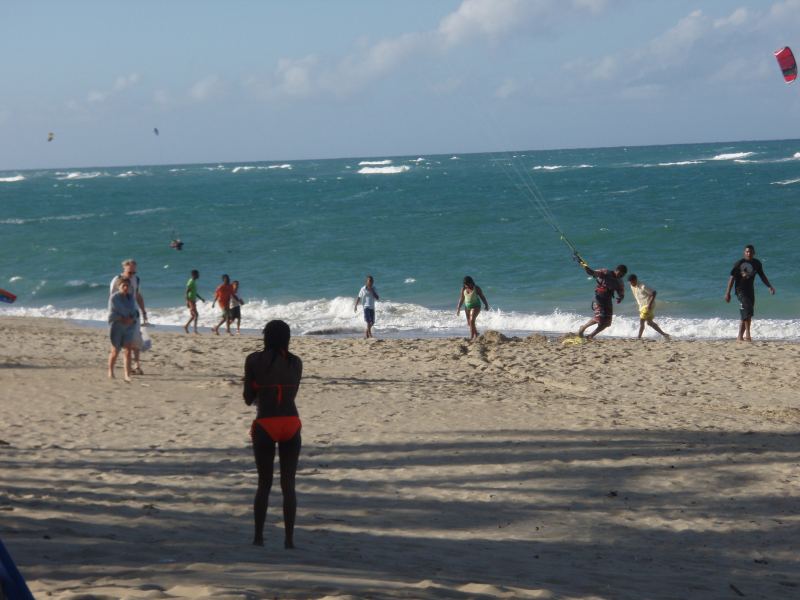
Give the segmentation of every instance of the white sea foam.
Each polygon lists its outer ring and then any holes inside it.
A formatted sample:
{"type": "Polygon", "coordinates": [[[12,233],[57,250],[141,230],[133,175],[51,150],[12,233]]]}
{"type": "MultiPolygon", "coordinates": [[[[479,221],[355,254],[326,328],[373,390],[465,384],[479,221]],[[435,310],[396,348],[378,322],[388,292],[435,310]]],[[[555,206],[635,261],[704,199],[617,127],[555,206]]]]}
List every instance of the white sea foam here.
{"type": "Polygon", "coordinates": [[[144,172],[130,170],[116,175],[117,178],[126,178],[145,175],[147,174],[144,172]]]}
{"type": "Polygon", "coordinates": [[[709,160],[720,161],[743,159],[754,155],[756,152],[737,152],[735,153],[724,153],[716,155],[709,160]]]}
{"type": "Polygon", "coordinates": [[[15,175],[17,176],[5,177],[0,177],[0,182],[5,183],[24,181],[26,179],[24,176],[20,175],[15,175]]]}
{"type": "Polygon", "coordinates": [[[20,276],[11,276],[13,277],[9,278],[9,282],[12,283],[24,279],[20,276]]]}
{"type": "Polygon", "coordinates": [[[595,166],[588,164],[581,164],[579,165],[538,165],[531,168],[535,171],[540,170],[551,171],[565,169],[581,169],[592,168],[595,166]]]}
{"type": "Polygon", "coordinates": [[[36,218],[23,219],[17,218],[11,218],[3,220],[0,220],[0,224],[6,224],[21,225],[29,223],[55,221],[64,221],[81,220],[101,216],[107,216],[105,215],[100,215],[93,213],[86,213],[88,214],[64,215],[48,216],[36,218]]]}
{"type": "Polygon", "coordinates": [[[404,283],[408,284],[415,283],[417,279],[409,277],[404,280],[404,283]]]}
{"type": "Polygon", "coordinates": [[[79,171],[74,171],[72,172],[57,172],[56,175],[57,175],[56,179],[61,180],[77,180],[92,179],[108,175],[106,173],[98,171],[87,172],[79,171]]]}
{"type": "Polygon", "coordinates": [[[126,212],[125,214],[130,216],[135,215],[141,215],[160,212],[169,210],[165,207],[156,207],[154,208],[143,209],[126,212]]]}
{"type": "Polygon", "coordinates": [[[451,157],[450,160],[460,160],[460,157],[455,155],[451,157]]]}
{"type": "MultiPolygon", "coordinates": [[[[362,315],[353,312],[351,297],[339,297],[332,299],[320,299],[274,305],[262,300],[249,300],[242,310],[242,327],[251,330],[260,330],[268,320],[278,318],[286,320],[298,334],[360,334],[363,330],[362,315]]],[[[456,316],[452,310],[432,309],[415,304],[383,301],[378,304],[376,332],[402,336],[462,336],[466,334],[466,325],[463,316],[456,316]]],[[[478,325],[480,331],[491,329],[510,335],[525,335],[535,332],[557,335],[576,331],[586,320],[586,315],[556,310],[548,314],[534,314],[496,309],[481,312],[478,325]]],[[[706,318],[677,318],[659,315],[658,324],[676,339],[723,339],[736,337],[739,321],[734,319],[706,318]]],[[[107,313],[105,309],[69,308],[56,308],[51,305],[36,307],[25,306],[18,303],[13,305],[0,305],[0,315],[45,317],[91,321],[101,324],[106,323],[107,313]]],[[[754,325],[754,335],[759,339],[800,341],[800,319],[758,319],[754,325]]],[[[148,305],[148,317],[155,325],[181,327],[187,316],[185,305],[159,309],[148,305]]],[[[631,338],[637,335],[639,324],[638,315],[616,315],[612,327],[602,336],[631,338]]],[[[216,324],[217,313],[201,306],[199,325],[208,328],[216,324]]],[[[645,336],[657,338],[657,334],[648,330],[645,336]]]]}
{"type": "Polygon", "coordinates": [[[791,185],[795,184],[800,183],[800,178],[795,178],[797,179],[792,179],[780,181],[771,182],[771,185],[791,185]]]}
{"type": "Polygon", "coordinates": [[[410,159],[408,162],[418,163],[425,162],[426,159],[422,157],[418,157],[417,159],[410,159]]]}
{"type": "Polygon", "coordinates": [[[668,162],[662,163],[658,163],[658,166],[664,167],[669,166],[681,166],[701,164],[704,162],[700,160],[687,160],[685,161],[668,162]]]}
{"type": "Polygon", "coordinates": [[[269,169],[283,169],[290,170],[293,168],[292,164],[286,163],[283,164],[275,165],[270,165],[266,168],[269,169]]]}
{"type": "Polygon", "coordinates": [[[357,171],[360,174],[393,174],[407,172],[412,168],[407,165],[401,165],[399,166],[369,167],[363,167],[357,171]]]}
{"type": "Polygon", "coordinates": [[[390,159],[384,159],[386,160],[374,161],[361,161],[357,164],[360,166],[373,166],[390,165],[393,161],[390,159]]]}

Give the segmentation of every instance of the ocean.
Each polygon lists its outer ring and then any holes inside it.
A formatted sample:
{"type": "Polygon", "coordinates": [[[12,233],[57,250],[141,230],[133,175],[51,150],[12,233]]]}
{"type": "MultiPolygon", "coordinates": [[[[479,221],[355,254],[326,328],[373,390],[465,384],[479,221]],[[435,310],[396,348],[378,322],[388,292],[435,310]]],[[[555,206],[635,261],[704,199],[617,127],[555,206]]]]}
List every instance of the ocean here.
{"type": "MultiPolygon", "coordinates": [[[[364,326],[352,303],[367,274],[372,274],[381,299],[377,306],[376,337],[465,336],[465,317],[454,315],[463,277],[470,274],[486,294],[492,309],[479,315],[478,327],[515,335],[570,332],[590,318],[594,283],[578,266],[556,228],[565,234],[591,266],[612,268],[621,262],[657,292],[656,322],[677,338],[714,339],[736,337],[739,305],[723,301],[729,271],[750,242],[777,292],[773,297],[758,280],[753,336],[760,339],[800,340],[800,276],[793,248],[800,223],[800,140],[789,140],[472,154],[368,157],[340,159],[11,171],[0,172],[0,286],[17,295],[16,304],[0,304],[0,315],[55,317],[105,323],[109,283],[126,257],[136,258],[151,323],[167,328],[179,326],[189,317],[182,298],[191,269],[200,270],[199,290],[209,302],[199,304],[201,327],[217,322],[209,303],[223,273],[241,282],[243,329],[258,330],[271,318],[287,319],[296,334],[361,335],[364,326]],[[169,247],[174,236],[185,242],[182,252],[169,247]]],[[[629,292],[604,336],[635,336],[639,314],[629,292]]]]}

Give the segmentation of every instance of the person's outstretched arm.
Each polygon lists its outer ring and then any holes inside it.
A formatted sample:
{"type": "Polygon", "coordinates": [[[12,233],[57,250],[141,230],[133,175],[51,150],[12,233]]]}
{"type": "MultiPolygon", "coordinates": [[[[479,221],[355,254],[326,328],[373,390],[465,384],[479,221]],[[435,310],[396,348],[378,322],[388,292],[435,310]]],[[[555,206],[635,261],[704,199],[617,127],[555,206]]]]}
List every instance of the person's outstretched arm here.
{"type": "Polygon", "coordinates": [[[768,280],[763,270],[763,266],[758,270],[758,274],[762,281],[768,288],[771,294],[775,295],[775,290],[768,280]]]}
{"type": "Polygon", "coordinates": [[[484,295],[480,287],[478,286],[477,285],[476,290],[480,298],[483,302],[486,310],[489,310],[489,304],[484,295]]]}
{"type": "Polygon", "coordinates": [[[460,314],[460,310],[462,305],[463,305],[464,299],[464,289],[463,286],[460,293],[460,297],[457,306],[456,315],[460,314]]]}

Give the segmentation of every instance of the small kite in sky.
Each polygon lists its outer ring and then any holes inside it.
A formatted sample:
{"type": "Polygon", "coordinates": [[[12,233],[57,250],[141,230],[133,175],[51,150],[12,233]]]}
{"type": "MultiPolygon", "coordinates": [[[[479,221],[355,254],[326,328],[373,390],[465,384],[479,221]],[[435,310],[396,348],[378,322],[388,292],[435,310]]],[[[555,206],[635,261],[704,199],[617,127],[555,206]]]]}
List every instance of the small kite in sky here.
{"type": "Polygon", "coordinates": [[[158,128],[154,128],[153,131],[153,133],[157,136],[159,136],[159,132],[158,128]]]}
{"type": "Polygon", "coordinates": [[[50,132],[49,131],[47,141],[50,142],[55,138],[54,133],[50,132]]]}
{"type": "Polygon", "coordinates": [[[777,50],[774,54],[781,70],[786,83],[789,84],[796,80],[798,71],[796,61],[791,49],[787,46],[777,50]]]}

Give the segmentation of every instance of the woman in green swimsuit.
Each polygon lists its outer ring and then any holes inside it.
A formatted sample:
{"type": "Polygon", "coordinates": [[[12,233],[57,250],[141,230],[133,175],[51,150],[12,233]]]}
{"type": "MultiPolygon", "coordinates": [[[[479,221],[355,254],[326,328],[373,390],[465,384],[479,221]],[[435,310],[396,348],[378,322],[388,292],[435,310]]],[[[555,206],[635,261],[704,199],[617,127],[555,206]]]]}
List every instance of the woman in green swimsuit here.
{"type": "Polygon", "coordinates": [[[479,335],[476,326],[476,319],[481,309],[481,300],[488,311],[489,305],[480,287],[476,285],[473,279],[469,276],[465,276],[464,278],[456,313],[459,316],[462,305],[464,306],[468,326],[470,329],[470,340],[476,339],[479,335]]]}

